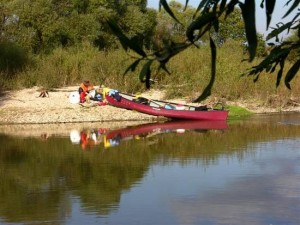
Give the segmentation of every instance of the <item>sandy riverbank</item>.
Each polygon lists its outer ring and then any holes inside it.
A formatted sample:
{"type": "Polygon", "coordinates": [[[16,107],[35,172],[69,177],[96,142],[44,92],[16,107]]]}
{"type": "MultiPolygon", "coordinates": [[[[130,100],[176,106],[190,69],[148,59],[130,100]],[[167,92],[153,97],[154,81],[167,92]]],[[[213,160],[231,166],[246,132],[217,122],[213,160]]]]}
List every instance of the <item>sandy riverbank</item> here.
{"type": "MultiPolygon", "coordinates": [[[[79,105],[80,104],[71,104],[69,98],[71,92],[76,91],[78,87],[69,87],[49,92],[49,97],[39,97],[41,91],[36,87],[33,88],[7,92],[0,96],[0,133],[19,136],[43,136],[45,133],[47,136],[58,135],[69,135],[70,130],[80,130],[88,128],[94,128],[99,127],[112,129],[122,126],[131,126],[143,123],[147,123],[157,119],[156,117],[146,115],[132,111],[116,108],[108,105],[104,106],[100,106],[95,103],[79,105]]],[[[156,97],[154,92],[152,95],[156,97]]]]}
{"type": "MultiPolygon", "coordinates": [[[[88,104],[85,103],[84,106],[77,104],[71,104],[69,100],[70,93],[77,90],[77,87],[70,87],[58,89],[54,91],[49,92],[49,97],[39,97],[40,92],[38,87],[33,88],[7,92],[0,97],[0,124],[46,124],[96,122],[107,122],[111,121],[115,122],[122,121],[140,121],[147,122],[157,120],[157,117],[151,116],[128,110],[116,108],[108,105],[104,106],[100,106],[95,102],[88,104]]],[[[254,103],[231,103],[231,104],[242,106],[256,113],[261,113],[278,112],[278,109],[266,108],[259,106],[254,103]]],[[[155,99],[163,99],[164,93],[160,91],[151,90],[144,93],[141,95],[155,99]]],[[[300,111],[300,106],[296,107],[281,109],[283,111],[300,111]]],[[[176,99],[177,102],[185,102],[185,99],[176,99]]]]}
{"type": "Polygon", "coordinates": [[[35,88],[9,92],[2,96],[0,102],[0,124],[32,124],[67,123],[90,122],[117,121],[135,120],[152,120],[154,117],[149,116],[127,110],[117,108],[110,106],[99,106],[96,102],[92,102],[89,104],[71,104],[69,100],[69,96],[72,91],[76,91],[77,87],[70,87],[49,92],[49,97],[39,97],[39,89],[35,87],[35,88]]]}

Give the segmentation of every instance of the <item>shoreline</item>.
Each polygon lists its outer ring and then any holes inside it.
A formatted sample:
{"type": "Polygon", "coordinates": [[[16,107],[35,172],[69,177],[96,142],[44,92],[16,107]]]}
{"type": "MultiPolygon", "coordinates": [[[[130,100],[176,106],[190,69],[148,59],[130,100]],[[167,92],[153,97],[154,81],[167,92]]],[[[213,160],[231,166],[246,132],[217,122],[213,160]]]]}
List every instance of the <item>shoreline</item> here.
{"type": "MultiPolygon", "coordinates": [[[[72,104],[69,99],[70,93],[77,90],[77,87],[68,87],[54,90],[49,92],[49,97],[39,97],[40,91],[37,87],[33,87],[33,88],[7,92],[0,96],[0,126],[7,125],[33,125],[38,124],[42,125],[51,124],[89,123],[101,123],[105,122],[110,123],[120,123],[125,121],[134,123],[139,122],[141,123],[165,120],[167,119],[144,114],[134,111],[114,107],[109,105],[99,106],[97,102],[86,103],[82,104],[72,104]]],[[[242,102],[227,102],[228,105],[236,105],[247,109],[255,114],[277,113],[284,112],[292,112],[290,111],[300,112],[300,106],[298,106],[282,109],[268,108],[259,106],[256,102],[242,102]]],[[[164,93],[161,91],[151,90],[142,94],[143,96],[154,99],[163,99],[164,93]]],[[[180,102],[185,102],[185,99],[177,99],[171,101],[180,102]]]]}

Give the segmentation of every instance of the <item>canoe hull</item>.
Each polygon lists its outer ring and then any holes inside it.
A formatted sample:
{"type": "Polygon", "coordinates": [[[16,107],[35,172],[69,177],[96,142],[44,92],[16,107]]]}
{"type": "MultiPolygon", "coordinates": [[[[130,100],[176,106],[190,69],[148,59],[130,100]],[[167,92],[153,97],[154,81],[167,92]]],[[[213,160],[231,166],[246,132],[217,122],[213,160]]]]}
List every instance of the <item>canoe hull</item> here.
{"type": "Polygon", "coordinates": [[[187,110],[167,109],[160,107],[155,107],[153,106],[140,103],[130,100],[124,97],[120,97],[117,101],[114,97],[110,96],[106,96],[106,98],[109,104],[117,107],[122,108],[133,110],[150,115],[156,116],[160,116],[173,119],[192,120],[204,120],[219,121],[223,121],[227,119],[228,115],[228,111],[226,110],[207,110],[201,111],[187,110]]]}

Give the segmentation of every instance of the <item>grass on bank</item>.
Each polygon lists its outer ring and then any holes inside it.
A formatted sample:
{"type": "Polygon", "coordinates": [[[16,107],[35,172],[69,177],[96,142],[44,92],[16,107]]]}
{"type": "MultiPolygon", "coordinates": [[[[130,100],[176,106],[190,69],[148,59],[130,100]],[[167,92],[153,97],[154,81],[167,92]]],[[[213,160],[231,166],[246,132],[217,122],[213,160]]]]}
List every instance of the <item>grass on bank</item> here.
{"type": "Polygon", "coordinates": [[[231,119],[235,119],[243,117],[245,117],[253,115],[253,113],[246,109],[241,107],[232,105],[228,105],[227,107],[226,105],[226,110],[229,110],[229,118],[231,119]]]}

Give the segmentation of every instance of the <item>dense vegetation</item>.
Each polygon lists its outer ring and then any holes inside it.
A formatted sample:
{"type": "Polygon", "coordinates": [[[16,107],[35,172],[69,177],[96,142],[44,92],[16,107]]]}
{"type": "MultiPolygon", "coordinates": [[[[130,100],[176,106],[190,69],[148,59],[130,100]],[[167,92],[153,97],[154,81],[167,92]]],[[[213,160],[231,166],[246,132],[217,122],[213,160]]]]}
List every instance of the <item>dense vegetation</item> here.
{"type": "MultiPolygon", "coordinates": [[[[125,91],[136,92],[145,90],[144,84],[140,82],[143,68],[143,64],[137,66],[135,71],[132,67],[128,68],[134,61],[140,62],[137,53],[140,48],[148,54],[163,50],[175,43],[184,41],[186,37],[185,31],[192,20],[195,10],[191,7],[187,7],[184,11],[184,6],[174,1],[168,4],[174,14],[182,23],[178,24],[170,15],[167,9],[159,11],[147,8],[147,0],[132,0],[120,1],[98,0],[32,0],[29,5],[20,0],[0,0],[0,14],[2,19],[0,23],[0,89],[6,89],[30,87],[37,85],[49,88],[73,85],[78,85],[82,79],[89,79],[97,85],[102,84],[125,91]],[[123,33],[135,45],[128,48],[126,52],[120,49],[121,45],[109,26],[108,20],[116,23],[123,33]],[[126,68],[128,72],[123,77],[126,68]]],[[[292,85],[300,82],[298,75],[291,82],[292,90],[285,89],[281,85],[277,88],[273,81],[277,75],[261,75],[259,81],[254,84],[252,79],[239,76],[249,68],[260,62],[262,57],[266,55],[265,46],[262,35],[258,34],[257,58],[251,63],[241,61],[247,58],[244,45],[246,38],[241,10],[235,9],[228,19],[220,18],[220,28],[218,33],[213,33],[218,51],[216,67],[217,71],[214,85],[212,89],[212,97],[221,98],[232,100],[242,98],[259,98],[264,103],[273,103],[274,99],[282,105],[288,103],[289,99],[299,95],[300,91],[299,85],[292,85]]],[[[210,35],[204,35],[194,45],[168,60],[168,69],[163,70],[153,69],[151,76],[152,88],[166,89],[169,96],[186,96],[191,100],[198,96],[205,88],[210,80],[211,67],[210,35]]],[[[295,53],[286,64],[290,65],[299,55],[295,53]]],[[[152,68],[159,68],[159,63],[151,60],[152,68]]],[[[292,37],[299,41],[298,33],[294,32],[292,37]]]]}

